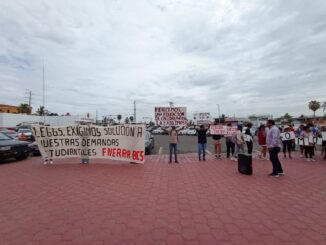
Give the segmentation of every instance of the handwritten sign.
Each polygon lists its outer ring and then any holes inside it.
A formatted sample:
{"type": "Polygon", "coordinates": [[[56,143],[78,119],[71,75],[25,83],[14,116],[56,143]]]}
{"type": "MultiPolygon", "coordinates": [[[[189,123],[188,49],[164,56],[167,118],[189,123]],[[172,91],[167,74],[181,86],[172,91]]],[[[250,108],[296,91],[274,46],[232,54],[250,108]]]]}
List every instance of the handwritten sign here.
{"type": "Polygon", "coordinates": [[[237,127],[235,126],[216,125],[210,125],[210,129],[209,129],[211,134],[214,135],[223,135],[229,137],[230,137],[235,133],[237,132],[237,127]]]}
{"type": "Polygon", "coordinates": [[[211,124],[212,122],[212,118],[209,112],[205,112],[207,113],[194,113],[193,118],[194,124],[197,125],[211,124]]]}
{"type": "Polygon", "coordinates": [[[145,147],[145,140],[146,130],[144,125],[123,125],[104,127],[85,125],[73,125],[75,126],[59,127],[33,126],[32,130],[43,158],[69,158],[82,157],[108,159],[124,161],[130,161],[138,163],[144,163],[145,147]]]}
{"type": "Polygon", "coordinates": [[[185,107],[155,107],[155,121],[157,126],[186,126],[188,121],[187,120],[187,112],[186,114],[187,108],[185,107]]]}
{"type": "Polygon", "coordinates": [[[291,131],[289,132],[284,132],[280,134],[281,140],[284,141],[291,140],[295,139],[295,133],[291,131]]]}

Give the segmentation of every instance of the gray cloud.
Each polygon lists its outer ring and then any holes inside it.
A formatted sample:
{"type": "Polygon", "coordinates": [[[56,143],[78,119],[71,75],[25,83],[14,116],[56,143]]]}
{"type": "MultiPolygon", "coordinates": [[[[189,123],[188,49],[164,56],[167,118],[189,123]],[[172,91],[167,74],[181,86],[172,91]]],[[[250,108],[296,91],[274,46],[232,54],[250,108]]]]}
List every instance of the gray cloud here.
{"type": "Polygon", "coordinates": [[[314,99],[325,101],[326,73],[324,68],[326,61],[326,2],[322,0],[265,1],[261,0],[245,1],[172,1],[168,0],[146,1],[80,1],[76,4],[72,2],[61,1],[13,1],[5,0],[0,2],[0,81],[2,86],[0,103],[17,104],[23,102],[26,89],[32,90],[34,94],[33,106],[37,107],[42,104],[42,65],[44,60],[46,73],[46,106],[49,110],[60,113],[70,112],[75,114],[98,110],[103,115],[122,113],[125,117],[131,114],[134,100],[138,101],[138,118],[152,116],[154,106],[165,105],[171,100],[177,105],[187,106],[189,113],[197,111],[210,111],[213,115],[217,115],[217,103],[221,108],[223,114],[244,116],[250,114],[269,113],[277,115],[289,112],[295,115],[308,114],[307,101],[314,99]]]}

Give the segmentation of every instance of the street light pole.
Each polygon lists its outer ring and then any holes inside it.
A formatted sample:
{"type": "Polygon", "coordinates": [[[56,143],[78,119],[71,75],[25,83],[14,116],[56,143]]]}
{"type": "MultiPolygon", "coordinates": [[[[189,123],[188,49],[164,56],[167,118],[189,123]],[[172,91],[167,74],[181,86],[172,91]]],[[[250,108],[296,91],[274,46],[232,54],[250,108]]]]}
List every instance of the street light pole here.
{"type": "Polygon", "coordinates": [[[220,122],[220,106],[221,105],[217,104],[218,110],[219,124],[220,122]]]}

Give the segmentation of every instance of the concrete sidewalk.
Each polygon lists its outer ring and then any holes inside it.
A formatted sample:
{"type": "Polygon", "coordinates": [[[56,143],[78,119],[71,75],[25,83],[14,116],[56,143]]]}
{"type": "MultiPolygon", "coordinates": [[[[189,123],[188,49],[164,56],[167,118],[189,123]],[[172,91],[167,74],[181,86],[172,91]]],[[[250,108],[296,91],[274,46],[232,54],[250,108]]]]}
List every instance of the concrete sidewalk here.
{"type": "Polygon", "coordinates": [[[167,164],[168,159],[166,155],[148,157],[144,165],[134,165],[121,162],[97,161],[87,165],[80,165],[78,160],[61,160],[52,165],[44,166],[40,157],[14,163],[0,164],[0,244],[141,244],[204,244],[270,244],[274,245],[301,244],[326,244],[326,161],[320,159],[314,163],[308,163],[296,156],[292,159],[282,159],[286,176],[279,178],[266,177],[271,171],[271,164],[267,161],[254,160],[254,176],[238,175],[236,163],[226,159],[216,160],[209,156],[207,162],[198,162],[196,154],[180,155],[179,164],[167,164]]]}

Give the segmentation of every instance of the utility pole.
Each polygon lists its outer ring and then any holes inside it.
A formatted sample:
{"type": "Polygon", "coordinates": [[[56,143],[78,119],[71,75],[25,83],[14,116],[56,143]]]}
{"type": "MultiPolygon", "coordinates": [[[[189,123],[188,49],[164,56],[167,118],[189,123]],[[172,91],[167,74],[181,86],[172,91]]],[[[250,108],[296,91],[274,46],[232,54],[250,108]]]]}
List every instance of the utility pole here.
{"type": "Polygon", "coordinates": [[[136,117],[136,101],[134,101],[134,122],[136,123],[137,122],[136,117]]]}
{"type": "Polygon", "coordinates": [[[45,74],[44,63],[44,59],[43,62],[43,67],[42,71],[43,77],[42,75],[43,81],[43,122],[45,125],[45,74]]]}
{"type": "Polygon", "coordinates": [[[218,109],[219,122],[220,124],[220,105],[218,104],[217,103],[218,109]]]}

